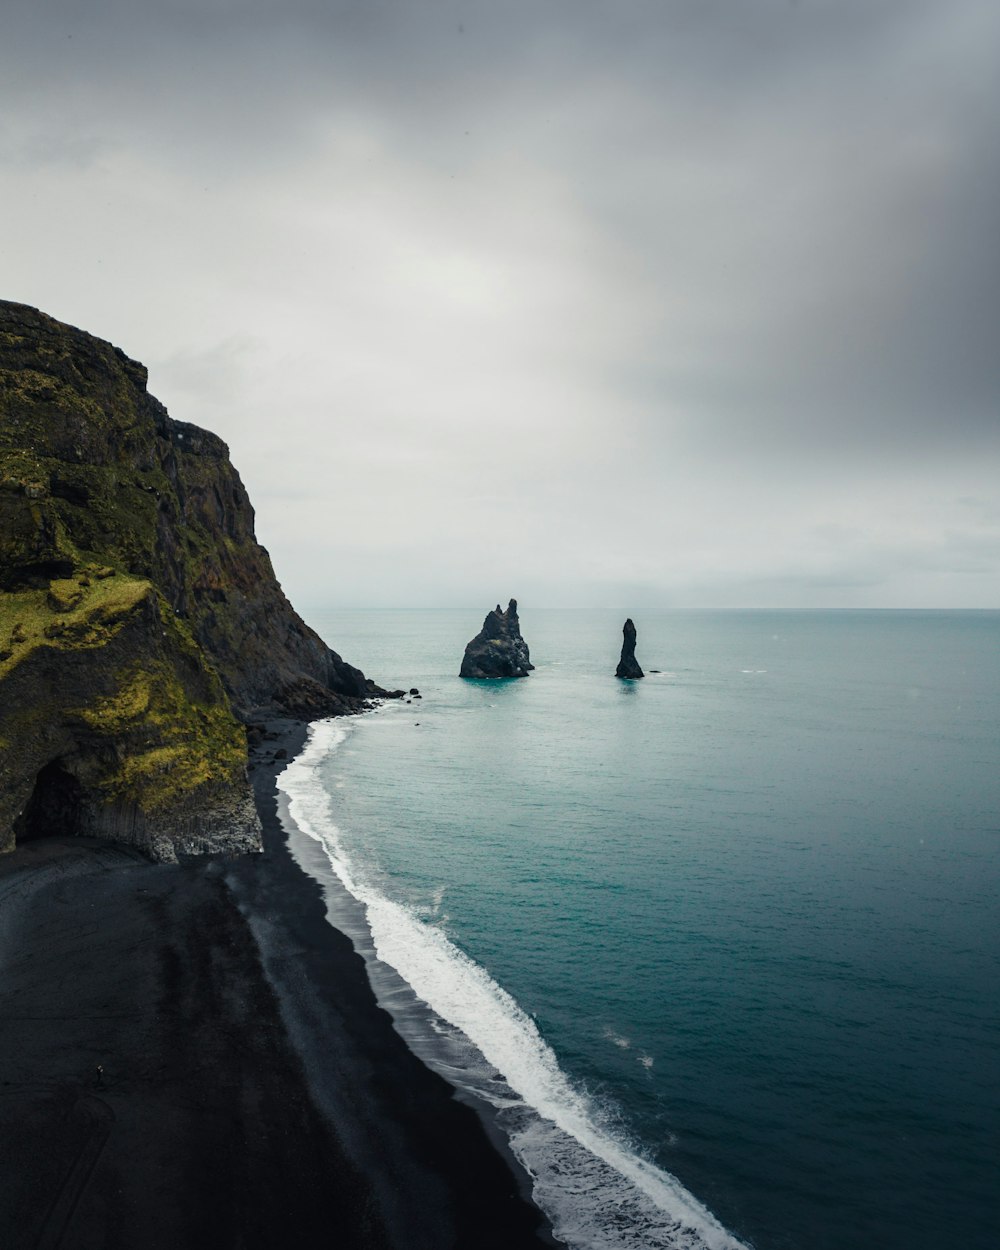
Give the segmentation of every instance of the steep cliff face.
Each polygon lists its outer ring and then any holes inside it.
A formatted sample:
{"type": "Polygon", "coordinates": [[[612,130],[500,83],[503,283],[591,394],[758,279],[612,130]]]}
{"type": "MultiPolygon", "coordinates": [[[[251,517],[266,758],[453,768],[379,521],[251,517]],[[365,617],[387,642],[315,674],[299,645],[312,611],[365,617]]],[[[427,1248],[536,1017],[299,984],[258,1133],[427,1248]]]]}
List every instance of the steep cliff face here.
{"type": "Polygon", "coordinates": [[[274,712],[309,718],[356,710],[382,691],[328,648],[291,608],[253,531],[253,510],[223,442],[205,430],[173,420],[146,389],[146,370],[116,348],[23,305],[0,303],[0,850],[47,827],[98,834],[136,843],[158,858],[172,858],[174,851],[250,847],[259,835],[247,785],[245,732],[237,720],[274,712]]]}

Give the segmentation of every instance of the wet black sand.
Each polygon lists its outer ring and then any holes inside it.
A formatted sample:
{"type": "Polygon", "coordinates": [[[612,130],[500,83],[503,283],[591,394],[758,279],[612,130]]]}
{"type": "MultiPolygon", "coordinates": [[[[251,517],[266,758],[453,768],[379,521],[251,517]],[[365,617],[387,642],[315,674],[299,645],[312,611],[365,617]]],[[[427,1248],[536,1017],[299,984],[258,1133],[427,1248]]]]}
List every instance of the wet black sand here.
{"type": "Polygon", "coordinates": [[[294,754],[302,740],[302,727],[283,723],[261,744],[252,774],[265,827],[265,854],[235,861],[207,860],[176,866],[152,866],[125,849],[84,839],[40,839],[0,859],[0,1247],[23,1248],[298,1247],[316,1242],[327,1247],[414,1250],[508,1250],[552,1244],[516,1173],[493,1147],[474,1112],[454,1098],[448,1085],[411,1055],[374,999],[359,955],[327,921],[320,890],[290,856],[274,805],[275,750],[294,754]]]}

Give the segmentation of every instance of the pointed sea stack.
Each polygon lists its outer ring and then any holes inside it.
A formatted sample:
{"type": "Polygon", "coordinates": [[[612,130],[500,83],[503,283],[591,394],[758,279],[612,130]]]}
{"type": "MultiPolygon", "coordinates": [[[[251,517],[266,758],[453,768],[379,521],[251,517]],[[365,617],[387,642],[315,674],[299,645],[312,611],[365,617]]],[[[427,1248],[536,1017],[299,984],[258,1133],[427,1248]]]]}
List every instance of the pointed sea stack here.
{"type": "Polygon", "coordinates": [[[520,633],[516,599],[511,599],[505,613],[499,605],[487,615],[480,633],[467,644],[459,675],[464,678],[486,678],[491,679],[524,677],[535,667],[530,663],[528,647],[520,633]]]}
{"type": "Polygon", "coordinates": [[[616,670],[616,676],[621,679],[630,680],[643,678],[644,674],[635,657],[636,631],[633,621],[629,617],[623,625],[623,643],[620,660],[616,670]]]}

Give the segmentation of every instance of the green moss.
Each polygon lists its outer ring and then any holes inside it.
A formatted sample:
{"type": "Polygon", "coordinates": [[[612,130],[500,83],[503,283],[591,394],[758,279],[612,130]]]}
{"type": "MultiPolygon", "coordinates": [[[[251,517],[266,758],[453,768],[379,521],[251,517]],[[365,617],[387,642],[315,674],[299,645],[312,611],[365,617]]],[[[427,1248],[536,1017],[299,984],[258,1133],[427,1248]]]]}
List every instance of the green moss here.
{"type": "Polygon", "coordinates": [[[4,532],[0,534],[0,553],[6,566],[28,565],[38,557],[40,542],[49,558],[65,558],[75,562],[95,559],[104,565],[111,559],[118,567],[152,573],[158,561],[158,502],[170,486],[161,470],[138,470],[130,466],[104,466],[68,464],[55,457],[0,449],[0,502],[4,515],[4,532]]]}
{"type": "Polygon", "coordinates": [[[221,686],[204,700],[194,699],[173,665],[163,659],[150,664],[136,665],[122,675],[121,684],[114,694],[74,713],[91,730],[120,744],[120,765],[102,779],[100,787],[108,801],[126,797],[148,813],[169,806],[204,789],[239,783],[246,767],[246,736],[222,700],[221,686]],[[220,702],[210,698],[217,692],[220,702]]]}
{"type": "Polygon", "coordinates": [[[0,450],[0,489],[11,492],[25,493],[26,488],[36,491],[44,488],[47,475],[40,458],[28,449],[18,448],[11,450],[0,450]]]}
{"type": "Polygon", "coordinates": [[[43,647],[58,652],[104,648],[148,601],[149,626],[139,634],[143,654],[133,656],[125,668],[113,675],[112,692],[66,710],[63,714],[86,730],[89,739],[106,741],[113,748],[96,788],[107,802],[126,800],[147,813],[170,809],[205,792],[241,785],[246,765],[245,733],[231,713],[221,684],[183,621],[177,619],[147,580],[110,574],[108,567],[81,570],[77,578],[63,580],[49,589],[0,594],[0,655],[10,652],[0,664],[0,679],[43,647]],[[52,610],[53,592],[79,600],[67,611],[52,610]]]}
{"type": "Polygon", "coordinates": [[[133,673],[111,697],[99,700],[92,706],[78,712],[80,719],[87,725],[108,735],[114,735],[136,725],[149,709],[151,700],[153,680],[152,674],[140,670],[133,673]]]}
{"type": "Polygon", "coordinates": [[[73,423],[101,422],[105,410],[98,400],[50,373],[24,368],[14,370],[0,369],[0,412],[9,418],[9,428],[18,432],[21,441],[33,434],[45,436],[43,421],[47,425],[55,419],[69,420],[73,423]]]}
{"type": "Polygon", "coordinates": [[[29,590],[13,593],[0,593],[0,653],[8,652],[8,658],[0,662],[0,675],[8,672],[40,646],[73,649],[101,646],[114,636],[132,610],[150,593],[150,583],[144,579],[116,577],[83,584],[78,580],[52,584],[71,587],[80,597],[69,610],[54,611],[50,601],[51,590],[29,590]]]}
{"type": "Polygon", "coordinates": [[[84,587],[74,579],[56,579],[51,582],[47,594],[47,603],[52,610],[61,613],[68,613],[80,605],[84,595],[84,587]]]}

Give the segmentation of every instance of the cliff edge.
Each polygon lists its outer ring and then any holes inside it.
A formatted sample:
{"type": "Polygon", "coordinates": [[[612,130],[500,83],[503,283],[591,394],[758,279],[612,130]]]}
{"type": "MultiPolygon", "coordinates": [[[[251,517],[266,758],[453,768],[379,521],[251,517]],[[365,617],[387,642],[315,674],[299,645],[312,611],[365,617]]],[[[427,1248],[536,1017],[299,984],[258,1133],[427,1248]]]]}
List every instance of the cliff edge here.
{"type": "Polygon", "coordinates": [[[253,536],[253,509],[221,438],[172,418],[146,388],[146,369],[112,345],[23,305],[0,301],[0,851],[44,831],[108,837],[136,845],[156,859],[171,860],[179,853],[259,848],[259,825],[248,784],[245,721],[271,713],[307,719],[359,710],[384,692],[329,648],[293,611],[274,576],[269,557],[253,536]]]}

